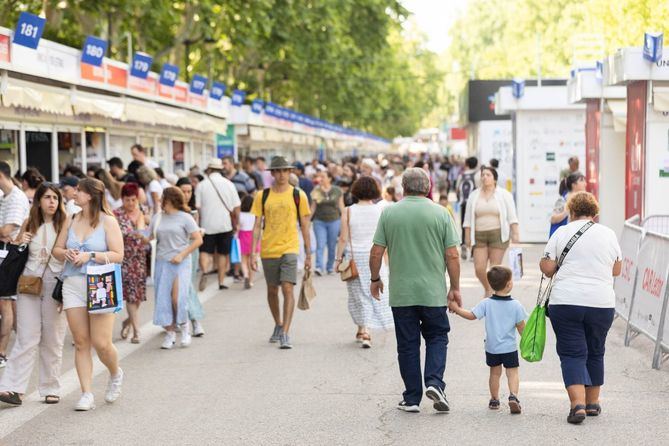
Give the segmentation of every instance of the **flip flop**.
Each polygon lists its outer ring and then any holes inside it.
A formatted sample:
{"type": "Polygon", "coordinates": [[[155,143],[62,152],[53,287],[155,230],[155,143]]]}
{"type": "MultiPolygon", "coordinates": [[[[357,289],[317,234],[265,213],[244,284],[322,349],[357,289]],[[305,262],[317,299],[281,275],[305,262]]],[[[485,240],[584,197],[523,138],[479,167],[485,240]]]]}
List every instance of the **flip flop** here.
{"type": "Polygon", "coordinates": [[[4,393],[0,393],[0,401],[14,406],[18,406],[22,405],[22,401],[19,394],[15,392],[6,392],[4,393]]]}
{"type": "Polygon", "coordinates": [[[56,395],[47,395],[44,400],[45,404],[58,404],[60,401],[60,397],[56,395]]]}

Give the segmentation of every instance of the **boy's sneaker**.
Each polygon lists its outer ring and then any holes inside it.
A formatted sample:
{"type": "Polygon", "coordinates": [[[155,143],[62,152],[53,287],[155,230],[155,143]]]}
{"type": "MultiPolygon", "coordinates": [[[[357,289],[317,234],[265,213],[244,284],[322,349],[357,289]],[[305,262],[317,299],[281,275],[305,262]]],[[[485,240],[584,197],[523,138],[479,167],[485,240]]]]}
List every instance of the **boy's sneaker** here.
{"type": "Polygon", "coordinates": [[[497,399],[491,398],[489,402],[488,408],[491,410],[499,410],[500,406],[500,401],[497,399]]]}
{"type": "Polygon", "coordinates": [[[122,385],[123,383],[124,373],[120,367],[115,377],[110,376],[107,388],[105,395],[105,401],[108,403],[113,403],[121,394],[122,385]]]}
{"type": "Polygon", "coordinates": [[[173,331],[170,331],[166,332],[165,337],[161,345],[161,349],[172,349],[176,341],[176,333],[173,331]]]}
{"type": "Polygon", "coordinates": [[[426,391],[426,397],[433,401],[433,406],[435,410],[439,413],[448,413],[450,410],[449,404],[445,396],[444,392],[440,389],[434,386],[429,386],[426,391]]]}
{"type": "Polygon", "coordinates": [[[289,337],[286,333],[282,333],[280,337],[280,349],[292,349],[293,347],[289,337]]]}
{"type": "Polygon", "coordinates": [[[522,410],[521,407],[520,402],[516,396],[512,394],[508,397],[508,402],[511,414],[521,414],[522,410]]]}
{"type": "Polygon", "coordinates": [[[6,366],[7,360],[6,356],[4,355],[0,355],[0,368],[4,368],[6,366]]]}
{"type": "Polygon", "coordinates": [[[84,394],[83,392],[79,401],[75,407],[75,411],[87,411],[95,409],[94,396],[91,392],[85,392],[84,394]]]}
{"type": "Polygon", "coordinates": [[[410,404],[403,400],[397,405],[397,409],[407,412],[414,413],[419,413],[420,409],[418,405],[416,405],[410,404]]]}
{"type": "Polygon", "coordinates": [[[181,334],[181,341],[180,346],[183,348],[190,346],[192,341],[192,337],[191,336],[189,322],[187,322],[182,325],[181,334]]]}
{"type": "Polygon", "coordinates": [[[192,336],[195,337],[202,337],[205,333],[205,332],[200,321],[194,320],[192,322],[193,329],[192,336]]]}
{"type": "Polygon", "coordinates": [[[280,339],[283,332],[282,326],[278,325],[276,325],[272,334],[269,340],[270,343],[275,343],[279,342],[280,339]]]}

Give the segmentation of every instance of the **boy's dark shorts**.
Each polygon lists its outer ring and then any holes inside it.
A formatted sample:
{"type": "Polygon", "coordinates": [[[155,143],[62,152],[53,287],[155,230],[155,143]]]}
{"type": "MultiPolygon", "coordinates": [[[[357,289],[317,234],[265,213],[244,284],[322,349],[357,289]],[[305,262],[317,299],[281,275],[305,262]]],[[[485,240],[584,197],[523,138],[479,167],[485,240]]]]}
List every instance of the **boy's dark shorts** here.
{"type": "Polygon", "coordinates": [[[495,367],[501,365],[508,369],[511,368],[515,368],[519,367],[519,361],[518,350],[512,352],[499,354],[495,354],[486,352],[486,364],[490,367],[495,367]]]}

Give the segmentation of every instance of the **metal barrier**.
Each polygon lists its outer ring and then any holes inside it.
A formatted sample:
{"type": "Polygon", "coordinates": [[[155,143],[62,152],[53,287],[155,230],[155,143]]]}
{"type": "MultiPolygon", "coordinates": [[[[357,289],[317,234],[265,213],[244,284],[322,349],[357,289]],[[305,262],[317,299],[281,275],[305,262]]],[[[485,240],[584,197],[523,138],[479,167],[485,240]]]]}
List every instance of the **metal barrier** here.
{"type": "Polygon", "coordinates": [[[623,269],[621,275],[616,278],[614,286],[616,297],[616,314],[627,322],[625,337],[625,346],[629,346],[631,341],[639,334],[645,335],[655,343],[652,366],[658,370],[669,353],[669,326],[666,322],[669,299],[669,215],[648,216],[642,223],[637,215],[625,222],[620,242],[623,256],[623,269]]]}

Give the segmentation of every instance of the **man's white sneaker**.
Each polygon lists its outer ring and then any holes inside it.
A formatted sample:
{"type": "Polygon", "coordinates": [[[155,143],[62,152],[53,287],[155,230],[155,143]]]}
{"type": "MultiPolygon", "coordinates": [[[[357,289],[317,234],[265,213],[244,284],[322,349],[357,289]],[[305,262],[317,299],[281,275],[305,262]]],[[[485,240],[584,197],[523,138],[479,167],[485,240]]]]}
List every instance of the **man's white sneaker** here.
{"type": "Polygon", "coordinates": [[[195,337],[202,337],[205,333],[205,332],[200,321],[194,320],[192,322],[193,331],[192,336],[195,337]]]}
{"type": "Polygon", "coordinates": [[[87,411],[95,409],[94,396],[91,392],[85,392],[84,394],[83,392],[79,401],[75,407],[75,411],[87,411]]]}
{"type": "Polygon", "coordinates": [[[407,412],[416,413],[420,412],[420,409],[418,405],[414,405],[406,403],[405,401],[401,401],[398,405],[397,408],[400,410],[407,412]]]}
{"type": "Polygon", "coordinates": [[[433,406],[435,410],[439,413],[447,413],[451,410],[448,402],[443,391],[435,386],[429,386],[426,391],[426,397],[433,401],[433,406]]]}
{"type": "Polygon", "coordinates": [[[176,333],[173,331],[170,331],[166,332],[165,337],[161,345],[161,349],[172,349],[176,341],[176,333]]]}
{"type": "Polygon", "coordinates": [[[190,346],[192,341],[192,339],[190,329],[190,324],[191,323],[187,322],[181,326],[181,342],[180,346],[184,348],[190,346]]]}
{"type": "Polygon", "coordinates": [[[122,386],[124,377],[124,373],[120,367],[117,373],[114,377],[110,376],[107,388],[105,395],[105,401],[108,403],[112,403],[117,400],[121,393],[122,386]]]}

